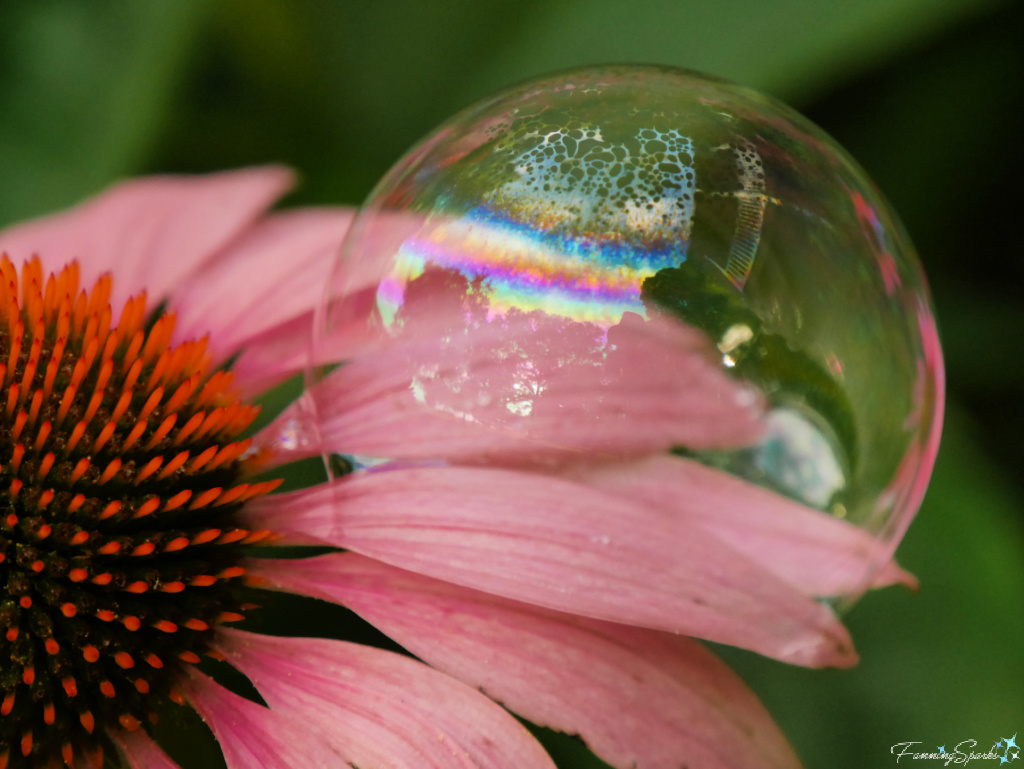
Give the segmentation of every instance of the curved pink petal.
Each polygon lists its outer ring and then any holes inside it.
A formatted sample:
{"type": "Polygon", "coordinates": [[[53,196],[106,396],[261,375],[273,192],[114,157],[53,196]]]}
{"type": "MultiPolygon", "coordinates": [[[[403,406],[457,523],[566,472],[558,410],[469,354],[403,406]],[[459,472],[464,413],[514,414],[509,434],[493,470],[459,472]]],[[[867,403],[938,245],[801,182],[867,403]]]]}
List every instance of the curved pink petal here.
{"type": "Polygon", "coordinates": [[[206,722],[220,744],[228,769],[266,769],[270,767],[292,767],[306,769],[350,769],[350,765],[332,748],[322,736],[293,718],[257,704],[230,692],[195,670],[190,669],[184,688],[193,706],[206,722]]]}
{"type": "Polygon", "coordinates": [[[722,662],[696,642],[683,637],[587,619],[508,600],[400,570],[349,552],[296,561],[263,561],[253,571],[278,588],[335,601],[355,611],[423,660],[480,690],[530,721],[581,737],[604,760],[617,767],[640,769],[677,769],[682,763],[693,769],[795,769],[800,763],[758,700],[722,662]]]}
{"type": "MultiPolygon", "coordinates": [[[[240,353],[231,368],[235,376],[235,380],[242,388],[244,395],[250,397],[271,388],[289,377],[305,371],[311,364],[310,349],[313,313],[309,312],[283,322],[275,327],[246,339],[240,353]]],[[[296,456],[287,458],[292,461],[303,457],[296,456]]]]}
{"type": "Polygon", "coordinates": [[[403,243],[420,231],[429,217],[408,211],[380,210],[370,215],[364,210],[356,220],[348,242],[349,248],[343,250],[343,268],[334,271],[325,287],[330,300],[323,322],[323,334],[319,337],[316,353],[318,363],[331,364],[351,360],[360,354],[375,351],[388,337],[388,331],[382,323],[379,300],[382,285],[386,285],[396,265],[391,257],[401,249],[403,243]]]}
{"type": "Polygon", "coordinates": [[[178,765],[169,758],[144,731],[140,730],[133,732],[118,730],[112,730],[107,733],[121,750],[131,769],[179,769],[178,765]]]}
{"type": "MultiPolygon", "coordinates": [[[[457,462],[543,462],[556,458],[634,455],[683,445],[693,448],[720,448],[750,444],[761,435],[760,400],[750,388],[730,378],[715,364],[707,338],[699,331],[668,319],[646,321],[628,312],[619,324],[604,331],[600,327],[540,313],[516,314],[489,320],[428,307],[406,323],[397,337],[343,365],[312,390],[323,448],[329,452],[399,460],[446,459],[457,462]]],[[[280,419],[293,421],[304,405],[298,404],[280,419]]]]}
{"type": "Polygon", "coordinates": [[[629,463],[583,466],[570,471],[570,477],[633,501],[658,507],[702,527],[748,558],[805,593],[816,596],[840,596],[857,592],[872,574],[875,588],[901,581],[914,587],[916,580],[889,560],[884,544],[849,523],[692,460],[663,455],[629,463]]]}
{"type": "Polygon", "coordinates": [[[249,379],[275,377],[288,371],[276,371],[277,356],[255,356],[261,350],[257,341],[269,334],[276,334],[279,346],[298,349],[302,353],[298,368],[306,364],[311,335],[313,310],[323,300],[324,285],[353,216],[352,210],[324,209],[305,209],[276,214],[256,223],[224,253],[202,267],[171,296],[170,308],[177,313],[176,340],[181,341],[211,332],[209,348],[215,359],[223,360],[240,349],[246,348],[233,368],[244,384],[249,379]]]}
{"type": "Polygon", "coordinates": [[[271,707],[292,714],[325,735],[335,749],[355,766],[390,769],[555,769],[550,759],[525,728],[500,707],[470,687],[405,656],[361,645],[321,639],[279,638],[224,629],[218,646],[231,662],[250,678],[271,707]]]}
{"type": "Polygon", "coordinates": [[[399,567],[502,596],[598,619],[690,635],[753,650],[792,663],[813,666],[854,664],[855,656],[848,634],[829,609],[803,595],[700,528],[660,508],[641,505],[562,479],[505,470],[440,467],[391,470],[352,476],[336,484],[261,500],[244,511],[253,528],[269,528],[297,541],[321,541],[364,554],[399,567]]]}
{"type": "Polygon", "coordinates": [[[280,167],[265,167],[194,177],[152,177],[124,182],[65,212],[15,226],[0,233],[0,252],[7,252],[14,262],[38,255],[47,269],[54,270],[75,259],[80,262],[83,287],[89,286],[104,272],[111,271],[116,275],[111,301],[116,318],[126,298],[147,289],[150,302],[158,302],[177,288],[190,274],[233,240],[293,184],[292,172],[280,167]]]}

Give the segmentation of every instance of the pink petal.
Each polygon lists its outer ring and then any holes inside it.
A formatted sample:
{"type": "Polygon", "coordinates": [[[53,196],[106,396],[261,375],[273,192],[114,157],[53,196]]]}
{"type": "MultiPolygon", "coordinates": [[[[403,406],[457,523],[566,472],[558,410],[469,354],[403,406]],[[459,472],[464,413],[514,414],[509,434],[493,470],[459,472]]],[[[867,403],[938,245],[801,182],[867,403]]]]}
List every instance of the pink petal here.
{"type": "MultiPolygon", "coordinates": [[[[251,397],[267,390],[294,375],[304,372],[312,363],[310,347],[312,336],[313,316],[311,312],[287,321],[258,335],[254,335],[245,340],[244,346],[231,369],[235,376],[235,382],[242,387],[243,397],[251,397]]],[[[299,459],[309,455],[289,457],[289,461],[299,459]]]]}
{"type": "Polygon", "coordinates": [[[133,732],[118,730],[110,730],[108,734],[122,751],[131,769],[179,769],[178,765],[169,758],[144,731],[140,730],[133,732]]]}
{"type": "MultiPolygon", "coordinates": [[[[315,363],[332,364],[362,354],[375,355],[382,338],[377,323],[375,288],[381,277],[382,261],[371,259],[345,263],[345,269],[331,269],[340,250],[341,234],[353,221],[353,211],[344,208],[318,213],[322,220],[315,226],[296,223],[305,238],[320,245],[312,250],[305,246],[291,250],[308,254],[312,258],[305,268],[292,270],[280,281],[267,280],[271,302],[281,302],[283,296],[290,316],[262,303],[252,303],[253,314],[245,320],[244,351],[234,364],[233,371],[248,393],[257,393],[279,382],[283,377],[300,371],[315,363]],[[328,315],[332,324],[331,333],[313,334],[315,313],[309,312],[338,294],[344,295],[344,311],[332,303],[328,315]],[[269,311],[276,316],[274,325],[268,324],[264,314],[269,311]],[[301,306],[302,314],[294,312],[301,306]]],[[[282,435],[291,433],[293,420],[285,417],[276,425],[262,434],[262,439],[279,450],[282,435]]],[[[320,444],[314,429],[305,445],[316,449],[278,457],[279,462],[289,461],[320,453],[320,444]]],[[[305,420],[307,413],[294,407],[288,412],[305,420]]],[[[388,220],[398,227],[405,226],[396,218],[388,220]]]]}
{"type": "MultiPolygon", "coordinates": [[[[181,341],[211,333],[209,348],[217,360],[223,360],[240,348],[260,346],[253,342],[268,334],[286,330],[286,339],[279,342],[302,352],[300,367],[306,364],[311,336],[313,311],[324,298],[324,286],[353,215],[352,210],[306,209],[277,214],[256,223],[222,255],[204,266],[172,296],[170,306],[178,315],[176,339],[181,341]]],[[[233,368],[242,379],[267,375],[267,367],[276,364],[275,358],[250,362],[250,351],[246,350],[233,368]]]]}
{"type": "Polygon", "coordinates": [[[474,689],[407,657],[361,645],[321,639],[275,638],[225,629],[219,645],[229,660],[252,680],[271,707],[292,714],[325,735],[335,749],[355,766],[401,769],[554,769],[549,757],[514,718],[474,689]]]}
{"type": "Polygon", "coordinates": [[[875,588],[899,582],[914,586],[915,579],[890,561],[884,544],[847,522],[688,459],[661,455],[630,463],[583,466],[572,471],[570,476],[587,484],[634,501],[660,508],[708,531],[739,552],[810,596],[842,596],[858,591],[872,574],[875,588]]]}
{"type": "Polygon", "coordinates": [[[350,769],[348,763],[317,733],[310,730],[308,726],[278,712],[259,705],[230,692],[195,670],[190,669],[185,688],[194,708],[204,719],[219,742],[229,769],[266,769],[270,767],[292,767],[306,769],[350,769]]]}
{"type": "Polygon", "coordinates": [[[145,289],[154,304],[175,290],[191,273],[232,241],[292,184],[292,173],[280,167],[265,167],[197,177],[152,177],[124,182],[65,212],[16,226],[0,233],[0,252],[6,251],[14,262],[39,255],[47,269],[54,270],[75,259],[80,262],[83,287],[89,287],[102,273],[109,271],[115,275],[111,304],[116,318],[126,298],[145,289]]]}
{"type": "MultiPolygon", "coordinates": [[[[761,435],[759,400],[750,389],[727,376],[714,361],[708,340],[701,332],[667,319],[645,321],[631,312],[605,333],[600,327],[538,312],[470,322],[441,303],[445,310],[426,308],[393,339],[342,366],[312,391],[324,448],[329,452],[397,460],[444,459],[460,462],[541,462],[556,458],[603,455],[609,457],[658,451],[681,445],[696,448],[719,448],[750,444],[761,435]]],[[[297,413],[287,412],[281,420],[294,420],[297,413]]]]}
{"type": "Polygon", "coordinates": [[[395,254],[405,241],[420,231],[425,221],[423,214],[385,210],[357,217],[343,253],[342,268],[332,272],[325,292],[330,298],[329,311],[323,319],[325,332],[318,341],[317,360],[321,363],[336,363],[354,358],[358,354],[379,348],[388,335],[382,325],[378,301],[379,289],[396,265],[386,256],[395,254]]]}
{"type": "Polygon", "coordinates": [[[245,509],[252,528],[267,528],[302,541],[323,541],[417,572],[506,597],[594,618],[690,635],[746,648],[789,662],[810,666],[854,664],[855,656],[848,634],[829,609],[802,595],[713,536],[676,515],[556,478],[503,470],[440,467],[393,470],[352,476],[334,485],[261,500],[245,509]]]}
{"type": "Polygon", "coordinates": [[[297,561],[263,561],[255,570],[276,587],[337,602],[352,609],[423,660],[482,691],[530,721],[578,736],[612,766],[640,769],[676,769],[684,763],[692,769],[794,769],[800,763],[760,702],[729,669],[703,647],[688,638],[586,619],[510,601],[390,567],[348,552],[297,561]]]}

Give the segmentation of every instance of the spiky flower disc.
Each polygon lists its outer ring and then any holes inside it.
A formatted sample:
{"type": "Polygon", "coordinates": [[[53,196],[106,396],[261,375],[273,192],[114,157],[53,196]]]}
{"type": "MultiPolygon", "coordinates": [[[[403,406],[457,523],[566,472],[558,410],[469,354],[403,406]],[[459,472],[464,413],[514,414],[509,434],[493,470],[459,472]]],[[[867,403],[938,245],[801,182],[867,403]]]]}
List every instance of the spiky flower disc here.
{"type": "Polygon", "coordinates": [[[0,261],[0,579],[5,587],[0,602],[0,769],[72,763],[77,755],[102,764],[101,725],[137,729],[165,699],[182,701],[173,684],[182,663],[195,663],[207,650],[213,624],[243,617],[233,586],[245,571],[238,564],[244,546],[266,539],[270,532],[244,530],[234,522],[243,502],[272,490],[277,482],[248,483],[243,480],[260,458],[239,435],[252,423],[258,409],[239,402],[229,371],[211,370],[205,339],[171,346],[175,317],[167,313],[147,322],[145,294],[128,300],[115,326],[110,305],[111,277],[101,277],[90,292],[80,291],[77,263],[46,277],[37,258],[18,271],[5,255],[0,261]]]}

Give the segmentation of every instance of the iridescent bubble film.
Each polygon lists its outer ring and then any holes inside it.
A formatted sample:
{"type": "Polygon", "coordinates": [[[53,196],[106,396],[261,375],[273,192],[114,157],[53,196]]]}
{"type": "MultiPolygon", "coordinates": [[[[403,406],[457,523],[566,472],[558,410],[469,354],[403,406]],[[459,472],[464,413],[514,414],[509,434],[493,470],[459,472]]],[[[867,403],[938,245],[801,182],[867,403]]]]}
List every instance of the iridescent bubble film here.
{"type": "MultiPolygon", "coordinates": [[[[409,451],[379,451],[354,421],[335,441],[349,466],[373,466],[391,461],[490,463],[562,473],[582,462],[626,463],[650,455],[686,458],[863,529],[883,545],[858,584],[862,588],[892,551],[921,501],[935,455],[942,407],[942,364],[929,298],[913,249],[885,201],[853,161],[824,133],[784,105],[742,87],[679,70],[649,67],[606,67],[575,71],[528,83],[486,99],[446,122],[399,162],[370,195],[348,238],[331,283],[317,348],[322,371],[342,370],[370,345],[393,379],[394,430],[409,430],[409,451]]],[[[344,393],[315,389],[319,409],[331,412],[330,398],[354,397],[348,384],[344,393]]]]}

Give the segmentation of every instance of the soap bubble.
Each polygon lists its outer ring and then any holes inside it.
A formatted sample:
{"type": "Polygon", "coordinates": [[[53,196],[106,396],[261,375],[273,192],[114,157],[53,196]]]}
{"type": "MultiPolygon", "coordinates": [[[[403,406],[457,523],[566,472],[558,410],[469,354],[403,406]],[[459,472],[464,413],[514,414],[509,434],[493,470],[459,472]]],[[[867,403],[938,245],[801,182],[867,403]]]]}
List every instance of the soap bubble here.
{"type": "Polygon", "coordinates": [[[371,193],[349,234],[330,284],[315,344],[320,379],[310,390],[336,467],[348,469],[425,462],[496,465],[581,477],[579,466],[620,468],[645,457],[678,456],[862,529],[879,546],[847,595],[864,588],[891,554],[921,502],[936,452],[942,408],[942,364],[928,293],[914,250],[892,211],[862,171],[833,140],[790,108],[745,88],[682,70],[650,67],[603,67],[568,72],[523,84],[483,100],[443,124],[400,160],[371,193]]]}

